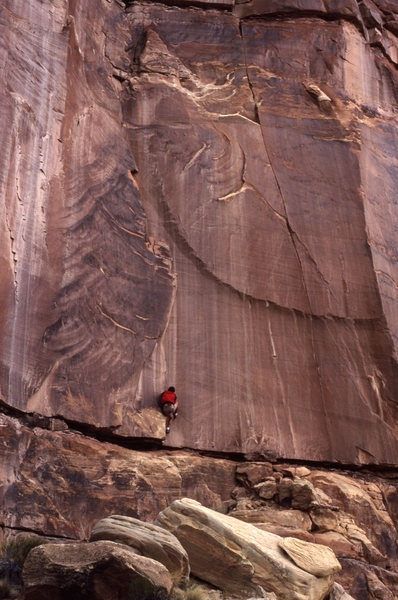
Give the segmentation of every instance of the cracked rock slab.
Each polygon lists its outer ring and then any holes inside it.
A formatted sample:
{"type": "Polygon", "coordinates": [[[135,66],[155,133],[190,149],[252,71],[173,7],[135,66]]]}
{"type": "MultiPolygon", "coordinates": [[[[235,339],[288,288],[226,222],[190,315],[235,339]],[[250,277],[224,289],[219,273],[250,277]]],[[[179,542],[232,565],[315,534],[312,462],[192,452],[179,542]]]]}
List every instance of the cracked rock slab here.
{"type": "MultiPolygon", "coordinates": [[[[177,537],[188,553],[192,574],[228,592],[248,597],[259,594],[258,586],[275,593],[284,600],[322,600],[331,588],[332,582],[330,575],[314,576],[296,565],[281,549],[281,537],[261,530],[251,525],[208,509],[196,501],[186,498],[175,502],[157,516],[157,523],[169,530],[177,537]]],[[[322,546],[318,555],[314,549],[313,558],[322,560],[322,546]]]]}

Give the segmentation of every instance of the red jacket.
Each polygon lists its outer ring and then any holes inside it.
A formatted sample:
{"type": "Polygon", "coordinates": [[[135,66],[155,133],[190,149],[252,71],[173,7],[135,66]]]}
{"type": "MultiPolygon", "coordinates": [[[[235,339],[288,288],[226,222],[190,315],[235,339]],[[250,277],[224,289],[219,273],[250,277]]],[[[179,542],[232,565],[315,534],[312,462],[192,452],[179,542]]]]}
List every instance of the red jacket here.
{"type": "Polygon", "coordinates": [[[168,403],[175,404],[175,403],[177,399],[176,395],[174,392],[167,390],[161,394],[161,405],[168,403]]]}

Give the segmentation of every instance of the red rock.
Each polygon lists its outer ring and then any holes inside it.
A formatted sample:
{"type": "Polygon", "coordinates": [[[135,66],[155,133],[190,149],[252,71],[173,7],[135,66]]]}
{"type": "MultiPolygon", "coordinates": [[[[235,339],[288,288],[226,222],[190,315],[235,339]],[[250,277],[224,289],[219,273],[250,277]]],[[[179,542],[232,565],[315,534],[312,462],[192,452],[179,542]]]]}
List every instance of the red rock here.
{"type": "Polygon", "coordinates": [[[336,576],[336,580],[343,585],[346,590],[357,600],[367,600],[369,597],[369,588],[368,584],[370,580],[373,585],[373,590],[377,587],[382,590],[383,594],[379,596],[380,600],[391,600],[391,593],[393,598],[397,596],[398,592],[398,573],[391,572],[387,570],[367,565],[358,560],[340,558],[339,560],[344,570],[336,576]],[[370,574],[370,579],[367,578],[370,574]]]}
{"type": "MultiPolygon", "coordinates": [[[[332,498],[335,505],[350,516],[361,529],[358,540],[359,542],[364,533],[377,548],[373,548],[364,540],[364,552],[372,554],[371,562],[381,563],[383,554],[386,559],[396,560],[397,556],[396,541],[396,526],[385,506],[381,489],[374,483],[368,483],[359,478],[354,479],[346,475],[330,472],[313,471],[308,477],[316,488],[320,488],[332,498]]],[[[347,521],[348,534],[351,526],[347,521]]],[[[352,538],[355,538],[355,531],[353,530],[352,538]]],[[[336,514],[338,520],[340,515],[336,514]]]]}
{"type": "Polygon", "coordinates": [[[170,456],[163,452],[137,452],[71,433],[53,432],[36,429],[32,431],[12,419],[0,415],[0,458],[2,486],[0,490],[0,523],[7,528],[20,528],[68,538],[87,539],[94,524],[100,519],[111,514],[119,513],[146,521],[150,521],[175,499],[188,495],[216,509],[229,498],[234,485],[235,462],[180,453],[170,456]]]}
{"type": "MultiPolygon", "coordinates": [[[[235,0],[171,0],[167,3],[93,2],[73,3],[7,0],[0,15],[0,137],[0,192],[2,211],[0,245],[0,393],[2,405],[30,414],[19,421],[2,416],[2,525],[69,537],[84,538],[95,520],[116,511],[150,520],[172,500],[186,494],[211,507],[223,507],[234,487],[235,462],[178,453],[131,451],[69,432],[74,427],[103,438],[164,439],[164,422],[155,400],[165,386],[175,383],[181,403],[180,415],[166,441],[171,446],[250,457],[377,466],[397,463],[397,393],[398,287],[396,203],[397,4],[389,0],[364,0],[359,4],[353,0],[235,0]]],[[[364,480],[333,481],[306,474],[353,520],[352,531],[363,528],[376,549],[368,548],[369,560],[396,561],[396,486],[365,487],[364,480]]],[[[250,487],[271,474],[269,465],[239,465],[250,487]]],[[[370,585],[377,596],[381,586],[361,571],[350,579],[359,597],[370,585]]],[[[395,589],[394,577],[373,570],[386,588],[395,589]]],[[[284,464],[275,477],[299,475],[297,468],[284,464]]],[[[340,538],[341,551],[355,552],[340,538]]]]}
{"type": "Polygon", "coordinates": [[[260,483],[264,481],[272,475],[273,471],[271,463],[261,463],[252,462],[248,463],[244,463],[237,466],[236,471],[236,479],[249,487],[253,487],[260,483]]]}
{"type": "Polygon", "coordinates": [[[5,57],[0,98],[3,150],[0,162],[0,194],[5,208],[1,235],[0,393],[10,407],[89,426],[110,435],[160,440],[164,437],[163,420],[156,411],[156,396],[170,383],[176,384],[183,407],[167,441],[171,446],[263,456],[359,464],[395,463],[398,449],[396,428],[398,379],[395,360],[397,281],[395,221],[396,75],[397,45],[391,26],[372,49],[364,27],[380,19],[394,23],[396,4],[382,1],[362,3],[367,15],[364,26],[355,0],[256,1],[204,0],[173,7],[159,3],[88,2],[76,5],[8,1],[0,20],[0,54],[5,57]]]}
{"type": "Polygon", "coordinates": [[[25,600],[61,600],[68,597],[84,600],[107,600],[112,596],[122,600],[130,600],[135,591],[137,597],[146,590],[148,594],[155,591],[166,596],[170,593],[173,583],[169,573],[164,565],[150,558],[133,553],[128,546],[110,541],[99,541],[90,543],[70,544],[49,544],[40,546],[32,550],[25,562],[23,571],[24,593],[25,600]]]}
{"type": "Polygon", "coordinates": [[[321,506],[313,506],[310,511],[310,516],[314,526],[317,532],[324,532],[336,530],[338,521],[337,517],[336,512],[327,507],[321,506]]]}
{"type": "Polygon", "coordinates": [[[8,56],[3,74],[7,83],[1,86],[1,114],[4,151],[0,163],[2,199],[7,202],[7,215],[3,218],[2,253],[5,257],[0,268],[2,313],[0,327],[2,339],[9,339],[8,345],[2,344],[1,390],[10,405],[48,415],[65,416],[71,420],[122,431],[126,423],[131,434],[162,437],[156,423],[142,427],[135,410],[149,407],[154,399],[144,405],[137,400],[132,413],[131,402],[138,388],[138,373],[166,324],[173,294],[174,278],[167,250],[159,244],[150,244],[146,236],[146,216],[130,172],[135,170],[134,159],[120,125],[119,82],[112,76],[125,73],[129,66],[127,55],[114,47],[128,36],[122,21],[124,11],[115,3],[99,5],[89,2],[79,7],[34,0],[29,6],[7,1],[10,9],[2,11],[0,24],[1,54],[8,56]]]}
{"type": "Polygon", "coordinates": [[[343,558],[356,558],[361,557],[361,547],[352,543],[341,534],[334,531],[329,531],[323,533],[313,532],[313,541],[316,543],[322,544],[331,548],[335,553],[338,559],[343,558]]]}
{"type": "Polygon", "coordinates": [[[372,1],[373,0],[364,0],[359,6],[365,25],[370,28],[374,27],[378,27],[382,28],[383,22],[383,16],[372,1]]]}

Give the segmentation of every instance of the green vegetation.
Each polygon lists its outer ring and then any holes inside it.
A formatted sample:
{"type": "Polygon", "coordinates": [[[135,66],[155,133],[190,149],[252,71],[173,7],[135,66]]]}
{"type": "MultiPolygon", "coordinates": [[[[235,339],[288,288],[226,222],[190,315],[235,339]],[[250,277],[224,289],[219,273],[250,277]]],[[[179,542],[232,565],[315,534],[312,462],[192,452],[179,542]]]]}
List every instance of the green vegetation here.
{"type": "Polygon", "coordinates": [[[199,585],[195,584],[188,588],[186,593],[185,600],[208,600],[209,596],[207,589],[199,585]]]}
{"type": "MultiPolygon", "coordinates": [[[[130,584],[129,591],[129,600],[167,600],[167,594],[164,588],[154,586],[147,580],[143,578],[137,578],[130,584]]],[[[209,600],[208,590],[204,587],[197,584],[192,584],[186,589],[182,589],[177,587],[173,588],[170,596],[170,600],[209,600]]]]}
{"type": "Polygon", "coordinates": [[[209,595],[208,590],[204,587],[198,584],[194,584],[190,586],[185,590],[178,588],[174,588],[171,595],[171,600],[209,600],[209,595]]]}
{"type": "Polygon", "coordinates": [[[0,599],[14,597],[16,592],[19,590],[22,584],[22,571],[25,560],[29,553],[33,548],[47,542],[38,536],[25,534],[20,534],[17,537],[4,541],[0,550],[0,599]]]}
{"type": "Polygon", "coordinates": [[[38,536],[28,535],[20,535],[16,537],[5,541],[2,546],[1,551],[1,557],[4,559],[8,559],[17,565],[22,568],[28,554],[34,548],[46,542],[38,536]]]}

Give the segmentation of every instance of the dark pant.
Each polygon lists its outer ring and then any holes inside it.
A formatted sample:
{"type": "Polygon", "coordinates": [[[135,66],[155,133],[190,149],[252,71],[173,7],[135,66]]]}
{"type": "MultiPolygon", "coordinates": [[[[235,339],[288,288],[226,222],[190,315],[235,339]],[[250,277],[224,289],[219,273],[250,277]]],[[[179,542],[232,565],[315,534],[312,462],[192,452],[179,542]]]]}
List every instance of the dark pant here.
{"type": "Polygon", "coordinates": [[[162,412],[164,416],[168,416],[175,413],[176,411],[176,405],[168,402],[162,405],[162,412]]]}

